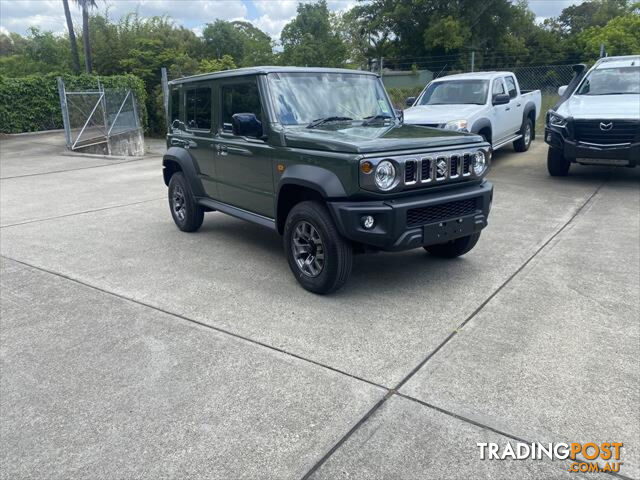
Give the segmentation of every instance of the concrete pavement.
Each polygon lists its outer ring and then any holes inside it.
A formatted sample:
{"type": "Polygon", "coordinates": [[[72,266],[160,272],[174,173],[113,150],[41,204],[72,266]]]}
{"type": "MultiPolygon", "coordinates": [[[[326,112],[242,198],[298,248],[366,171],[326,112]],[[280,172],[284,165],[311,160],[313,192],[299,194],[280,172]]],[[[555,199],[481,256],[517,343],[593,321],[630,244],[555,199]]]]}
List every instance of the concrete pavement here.
{"type": "Polygon", "coordinates": [[[16,137],[0,141],[0,251],[2,255],[2,374],[0,394],[0,472],[10,478],[29,478],[39,471],[47,477],[152,478],[303,478],[471,478],[554,478],[580,478],[563,462],[480,462],[476,441],[624,441],[623,476],[640,479],[639,375],[640,325],[638,310],[640,171],[576,167],[566,179],[551,179],[546,173],[544,144],[536,141],[529,152],[497,151],[490,177],[496,188],[490,224],[473,252],[455,261],[437,260],[420,251],[358,256],[347,288],[330,297],[317,297],[299,288],[290,274],[278,235],[218,213],[207,214],[203,228],[197,234],[181,234],[171,222],[158,156],[127,163],[59,156],[54,136],[32,144],[16,137]]]}

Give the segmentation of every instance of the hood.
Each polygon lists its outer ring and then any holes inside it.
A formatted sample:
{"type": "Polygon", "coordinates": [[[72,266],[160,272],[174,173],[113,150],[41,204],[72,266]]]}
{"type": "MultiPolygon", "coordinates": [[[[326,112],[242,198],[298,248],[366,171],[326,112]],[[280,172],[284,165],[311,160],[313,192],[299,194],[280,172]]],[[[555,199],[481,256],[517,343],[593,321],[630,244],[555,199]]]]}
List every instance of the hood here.
{"type": "Polygon", "coordinates": [[[640,120],[640,94],[626,94],[622,95],[573,95],[557,108],[557,113],[564,117],[573,117],[577,119],[623,119],[640,120]]]}
{"type": "Polygon", "coordinates": [[[404,111],[404,119],[407,124],[442,124],[456,120],[467,120],[485,107],[484,105],[470,104],[463,104],[461,105],[423,105],[411,107],[404,111]]]}
{"type": "Polygon", "coordinates": [[[370,153],[390,151],[462,145],[474,142],[481,142],[482,138],[476,135],[462,133],[412,125],[360,126],[349,126],[334,124],[311,129],[302,126],[288,127],[284,130],[285,141],[287,146],[314,150],[320,150],[351,153],[370,153]]]}

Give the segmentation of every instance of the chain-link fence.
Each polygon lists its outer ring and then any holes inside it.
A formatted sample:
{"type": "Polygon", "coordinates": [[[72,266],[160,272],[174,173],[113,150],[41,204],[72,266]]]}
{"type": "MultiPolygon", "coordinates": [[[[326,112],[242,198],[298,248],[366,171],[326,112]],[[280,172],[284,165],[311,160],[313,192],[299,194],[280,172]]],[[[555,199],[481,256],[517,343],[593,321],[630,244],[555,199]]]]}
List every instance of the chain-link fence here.
{"type": "Polygon", "coordinates": [[[62,78],[58,78],[58,84],[67,146],[70,150],[113,155],[140,155],[144,153],[144,144],[141,124],[138,115],[138,110],[134,94],[131,90],[117,89],[104,89],[100,84],[97,90],[73,91],[66,91],[62,78]]]}

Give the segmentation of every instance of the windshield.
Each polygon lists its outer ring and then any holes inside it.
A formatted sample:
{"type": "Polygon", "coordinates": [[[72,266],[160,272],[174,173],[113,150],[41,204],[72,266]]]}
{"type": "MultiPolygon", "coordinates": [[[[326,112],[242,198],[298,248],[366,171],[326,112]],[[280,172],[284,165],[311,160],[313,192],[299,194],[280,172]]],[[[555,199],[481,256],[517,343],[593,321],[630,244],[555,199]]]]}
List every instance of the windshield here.
{"type": "Polygon", "coordinates": [[[482,105],[486,103],[489,84],[489,80],[450,80],[448,81],[434,82],[429,85],[417,104],[422,105],[468,104],[478,104],[482,105]]]}
{"type": "Polygon", "coordinates": [[[269,83],[276,113],[281,124],[286,125],[306,125],[315,120],[333,117],[340,117],[358,120],[380,116],[393,118],[394,114],[385,92],[378,78],[372,75],[333,73],[318,73],[303,72],[299,73],[272,73],[268,75],[269,83]]]}
{"type": "Polygon", "coordinates": [[[640,94],[640,66],[631,67],[609,68],[592,70],[588,76],[584,80],[577,93],[579,95],[602,95],[625,94],[640,94]]]}

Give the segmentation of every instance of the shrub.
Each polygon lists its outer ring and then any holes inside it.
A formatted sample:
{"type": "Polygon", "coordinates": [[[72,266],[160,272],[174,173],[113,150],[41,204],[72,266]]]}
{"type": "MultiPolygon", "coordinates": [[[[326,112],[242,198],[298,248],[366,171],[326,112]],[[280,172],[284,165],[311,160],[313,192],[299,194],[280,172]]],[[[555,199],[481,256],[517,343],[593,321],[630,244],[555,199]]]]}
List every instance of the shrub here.
{"type": "MultiPolygon", "coordinates": [[[[15,78],[0,76],[0,133],[16,133],[63,128],[63,124],[57,82],[57,74],[35,75],[15,78]]],[[[134,92],[137,102],[139,115],[145,128],[147,124],[146,102],[147,96],[143,82],[135,76],[129,74],[116,76],[63,75],[66,91],[74,91],[90,89],[94,90],[98,88],[98,79],[105,89],[122,89],[129,88],[134,92]]]]}

